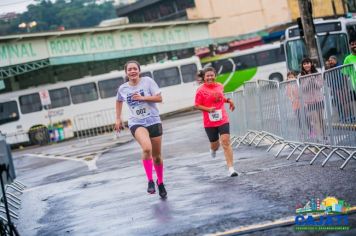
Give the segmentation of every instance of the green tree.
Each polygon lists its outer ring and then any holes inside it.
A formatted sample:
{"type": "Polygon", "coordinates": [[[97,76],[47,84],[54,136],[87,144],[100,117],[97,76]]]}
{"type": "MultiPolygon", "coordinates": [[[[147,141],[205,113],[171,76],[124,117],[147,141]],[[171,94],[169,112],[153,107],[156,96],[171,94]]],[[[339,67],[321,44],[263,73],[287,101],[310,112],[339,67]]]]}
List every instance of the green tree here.
{"type": "Polygon", "coordinates": [[[61,27],[68,29],[73,29],[96,26],[103,20],[116,18],[115,10],[112,1],[107,1],[101,4],[97,4],[95,0],[58,0],[54,1],[48,0],[36,0],[36,3],[28,6],[26,12],[19,14],[17,18],[6,22],[0,20],[0,35],[6,35],[26,32],[26,29],[21,29],[17,26],[23,22],[29,22],[36,21],[38,26],[31,28],[31,32],[39,32],[57,30],[61,27]]]}

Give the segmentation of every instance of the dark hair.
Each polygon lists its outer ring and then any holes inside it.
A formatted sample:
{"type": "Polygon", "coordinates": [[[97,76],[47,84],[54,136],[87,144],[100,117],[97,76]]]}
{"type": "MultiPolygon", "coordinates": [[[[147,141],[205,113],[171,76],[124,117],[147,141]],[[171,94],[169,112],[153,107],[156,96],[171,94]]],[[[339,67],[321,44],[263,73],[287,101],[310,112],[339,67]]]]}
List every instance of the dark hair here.
{"type": "Polygon", "coordinates": [[[349,44],[351,44],[351,43],[356,41],[356,37],[355,36],[351,36],[349,39],[349,44]]]}
{"type": "Polygon", "coordinates": [[[215,76],[216,74],[216,70],[212,67],[206,67],[201,70],[199,70],[197,76],[203,79],[201,80],[204,81],[205,74],[210,71],[214,72],[215,76]]]}
{"type": "Polygon", "coordinates": [[[133,63],[137,65],[140,72],[141,70],[140,66],[139,62],[138,62],[134,60],[129,60],[131,61],[127,61],[124,66],[125,73],[127,70],[127,68],[130,63],[133,63]]]}
{"type": "Polygon", "coordinates": [[[311,59],[312,58],[307,57],[305,58],[303,58],[301,62],[301,75],[305,75],[309,73],[308,72],[304,70],[303,64],[306,63],[311,63],[311,69],[310,73],[315,73],[319,72],[317,71],[313,62],[311,59]]]}

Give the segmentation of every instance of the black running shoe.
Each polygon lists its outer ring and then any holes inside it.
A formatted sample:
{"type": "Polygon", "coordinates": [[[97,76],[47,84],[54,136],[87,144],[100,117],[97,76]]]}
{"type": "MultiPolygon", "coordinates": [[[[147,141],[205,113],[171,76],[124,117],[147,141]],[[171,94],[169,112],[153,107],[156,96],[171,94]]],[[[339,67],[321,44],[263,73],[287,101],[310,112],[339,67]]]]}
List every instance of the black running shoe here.
{"type": "Polygon", "coordinates": [[[163,183],[160,184],[159,185],[157,180],[158,191],[159,189],[159,194],[161,198],[166,198],[167,196],[167,192],[163,183]]]}
{"type": "Polygon", "coordinates": [[[155,193],[155,185],[153,181],[152,180],[148,182],[148,186],[147,191],[148,193],[153,194],[155,193]]]}
{"type": "Polygon", "coordinates": [[[238,173],[237,172],[233,172],[233,174],[232,172],[230,176],[233,177],[237,177],[238,175],[238,173]]]}

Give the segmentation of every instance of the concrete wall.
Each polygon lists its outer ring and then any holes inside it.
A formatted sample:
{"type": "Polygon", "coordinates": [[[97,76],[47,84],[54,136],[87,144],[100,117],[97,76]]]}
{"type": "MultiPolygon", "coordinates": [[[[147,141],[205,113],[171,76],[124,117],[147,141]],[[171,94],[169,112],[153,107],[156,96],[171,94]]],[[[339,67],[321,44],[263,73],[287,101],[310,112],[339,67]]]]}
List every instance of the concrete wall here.
{"type": "MultiPolygon", "coordinates": [[[[333,10],[332,3],[333,0],[312,0],[313,10],[313,17],[316,18],[324,17],[329,16],[333,16],[334,14],[333,10]]],[[[295,21],[300,15],[298,4],[298,0],[288,0],[288,3],[292,20],[295,21]]],[[[342,4],[342,0],[334,0],[337,15],[341,15],[344,14],[343,6],[342,4]]]]}
{"type": "Polygon", "coordinates": [[[233,36],[254,32],[273,26],[289,22],[291,20],[287,0],[273,0],[273,4],[271,4],[272,0],[195,0],[196,8],[190,9],[187,11],[189,19],[196,19],[218,17],[217,21],[215,23],[211,24],[209,29],[211,36],[215,38],[233,36]]]}
{"type": "MultiPolygon", "coordinates": [[[[210,34],[213,38],[227,37],[250,33],[266,29],[274,26],[283,24],[294,21],[299,17],[299,13],[298,0],[195,0],[196,7],[187,10],[188,19],[218,18],[215,23],[211,24],[209,28],[210,34]]],[[[314,14],[314,18],[334,15],[332,5],[332,0],[312,0],[314,14]]],[[[337,14],[344,14],[342,3],[342,0],[334,0],[337,14]]]]}

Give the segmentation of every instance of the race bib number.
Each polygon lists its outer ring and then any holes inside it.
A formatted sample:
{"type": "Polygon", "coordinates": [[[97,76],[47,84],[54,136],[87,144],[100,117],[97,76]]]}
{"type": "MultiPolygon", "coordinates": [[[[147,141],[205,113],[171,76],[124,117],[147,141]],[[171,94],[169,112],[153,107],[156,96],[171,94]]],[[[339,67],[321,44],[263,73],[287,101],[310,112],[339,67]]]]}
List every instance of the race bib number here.
{"type": "Polygon", "coordinates": [[[150,116],[150,109],[148,105],[146,104],[140,104],[132,108],[132,113],[134,117],[139,119],[148,118],[146,117],[150,116]]]}
{"type": "Polygon", "coordinates": [[[221,109],[219,110],[214,111],[216,112],[212,112],[208,113],[209,115],[209,117],[210,121],[214,122],[222,120],[222,111],[221,109]]]}

